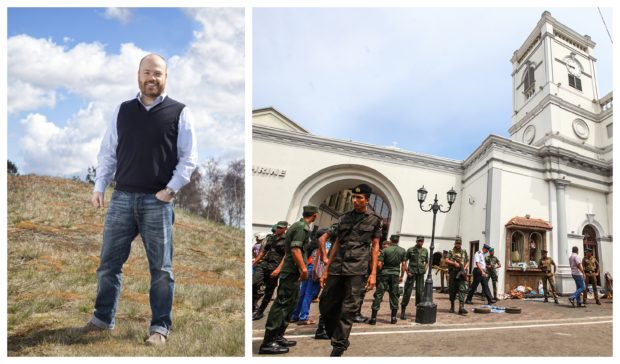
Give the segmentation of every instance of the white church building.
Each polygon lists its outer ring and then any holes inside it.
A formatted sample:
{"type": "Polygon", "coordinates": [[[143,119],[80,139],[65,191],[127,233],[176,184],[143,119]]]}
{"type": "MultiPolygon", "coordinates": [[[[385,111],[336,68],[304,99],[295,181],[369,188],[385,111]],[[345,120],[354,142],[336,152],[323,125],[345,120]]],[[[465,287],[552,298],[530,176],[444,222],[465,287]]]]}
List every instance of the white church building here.
{"type": "Polygon", "coordinates": [[[471,257],[485,242],[493,246],[501,262],[498,286],[500,292],[508,291],[518,285],[537,287],[540,272],[534,263],[540,258],[540,251],[545,248],[558,265],[556,283],[559,293],[575,291],[567,260],[574,245],[579,247],[581,257],[585,247],[592,247],[600,263],[602,280],[605,272],[613,272],[612,247],[612,223],[613,169],[612,146],[613,120],[612,94],[599,95],[593,50],[596,44],[588,36],[579,34],[544,12],[532,32],[512,56],[513,113],[508,138],[490,135],[463,161],[425,155],[394,148],[371,145],[313,135],[274,108],[253,110],[253,232],[268,231],[275,222],[284,219],[292,223],[301,217],[302,206],[310,203],[321,207],[321,217],[314,225],[327,228],[342,212],[351,209],[349,188],[363,182],[372,186],[371,206],[385,221],[385,237],[400,233],[403,248],[412,247],[416,235],[426,236],[425,247],[430,247],[433,214],[421,212],[416,190],[423,185],[429,190],[425,209],[437,193],[440,204],[447,208],[446,192],[453,188],[458,193],[450,213],[438,214],[435,235],[435,255],[452,248],[455,236],[460,236],[471,257]]]}

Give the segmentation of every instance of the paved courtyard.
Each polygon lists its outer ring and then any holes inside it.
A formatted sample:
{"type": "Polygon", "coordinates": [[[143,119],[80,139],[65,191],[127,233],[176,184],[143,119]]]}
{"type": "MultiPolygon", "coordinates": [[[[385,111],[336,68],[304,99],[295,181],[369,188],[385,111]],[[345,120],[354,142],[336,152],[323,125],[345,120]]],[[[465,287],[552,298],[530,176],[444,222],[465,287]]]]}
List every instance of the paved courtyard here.
{"type": "MultiPolygon", "coordinates": [[[[474,307],[480,307],[485,303],[480,297],[474,297],[472,305],[465,305],[470,314],[464,316],[448,313],[450,304],[447,294],[434,293],[433,300],[438,306],[436,324],[424,325],[415,323],[415,307],[410,303],[408,310],[409,320],[399,320],[397,324],[389,324],[390,312],[387,294],[384,299],[377,317],[377,325],[354,324],[350,340],[351,346],[344,356],[611,356],[613,347],[612,300],[601,299],[602,305],[596,305],[593,300],[584,308],[573,308],[565,297],[560,297],[560,304],[543,303],[543,299],[500,300],[495,306],[520,307],[523,311],[519,314],[498,313],[478,314],[473,312],[474,307]],[[482,344],[483,339],[493,344],[482,344]]],[[[331,350],[330,341],[313,339],[316,326],[301,326],[290,323],[286,338],[297,340],[298,344],[289,351],[288,356],[328,356],[331,350]]],[[[256,356],[264,331],[266,315],[262,320],[253,321],[252,352],[256,356]]],[[[369,292],[364,302],[362,311],[365,316],[370,316],[370,307],[373,295],[369,292]]],[[[318,321],[318,302],[311,305],[311,318],[318,321]]]]}

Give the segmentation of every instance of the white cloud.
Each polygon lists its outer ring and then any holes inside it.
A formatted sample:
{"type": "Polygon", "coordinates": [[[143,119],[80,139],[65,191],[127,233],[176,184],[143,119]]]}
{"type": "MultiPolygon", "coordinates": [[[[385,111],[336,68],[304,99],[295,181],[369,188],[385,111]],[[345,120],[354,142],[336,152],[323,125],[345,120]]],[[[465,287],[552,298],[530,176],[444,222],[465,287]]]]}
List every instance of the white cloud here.
{"type": "Polygon", "coordinates": [[[46,116],[37,113],[31,114],[20,121],[24,129],[25,133],[19,141],[20,148],[24,156],[22,164],[25,170],[48,175],[81,175],[85,168],[94,164],[93,157],[97,153],[100,141],[100,136],[88,131],[93,129],[82,127],[88,123],[92,123],[95,127],[103,124],[102,113],[90,104],[88,108],[77,113],[66,127],[60,128],[54,123],[48,120],[46,116]]]}
{"type": "Polygon", "coordinates": [[[23,82],[16,79],[8,90],[8,112],[11,114],[27,110],[37,109],[41,107],[54,107],[56,104],[56,93],[54,90],[48,91],[34,86],[28,83],[23,82]]]}
{"type": "MultiPolygon", "coordinates": [[[[137,69],[139,60],[152,50],[144,50],[131,43],[122,44],[118,54],[109,54],[101,43],[79,43],[72,47],[67,44],[56,44],[50,39],[39,39],[26,35],[9,37],[7,44],[8,84],[8,104],[10,113],[31,112],[20,123],[23,135],[18,142],[22,158],[20,168],[27,173],[62,175],[83,175],[88,166],[95,164],[100,141],[113,111],[120,102],[134,97],[137,91],[137,69]],[[62,94],[74,95],[88,103],[86,108],[78,109],[69,120],[51,120],[40,107],[53,107],[62,101],[62,94]]],[[[230,158],[243,158],[244,145],[244,9],[188,9],[185,14],[202,25],[186,48],[187,52],[169,57],[167,91],[170,96],[191,108],[197,133],[200,161],[211,157],[230,158]]]]}
{"type": "Polygon", "coordinates": [[[111,7],[113,8],[106,8],[104,15],[103,13],[104,18],[113,20],[117,20],[123,24],[127,24],[129,21],[131,17],[131,12],[129,8],[117,8],[111,7]]]}

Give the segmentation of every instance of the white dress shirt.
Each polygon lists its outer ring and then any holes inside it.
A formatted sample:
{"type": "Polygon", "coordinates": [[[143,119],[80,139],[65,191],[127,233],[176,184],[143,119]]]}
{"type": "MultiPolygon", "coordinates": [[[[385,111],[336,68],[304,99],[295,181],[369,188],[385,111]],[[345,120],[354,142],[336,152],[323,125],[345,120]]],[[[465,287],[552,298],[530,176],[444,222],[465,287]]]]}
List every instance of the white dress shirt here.
{"type": "Polygon", "coordinates": [[[474,266],[475,268],[479,267],[475,264],[478,263],[479,263],[482,268],[482,270],[486,272],[486,268],[485,257],[484,253],[481,251],[477,251],[474,256],[474,266]]]}
{"type": "MultiPolygon", "coordinates": [[[[176,166],[171,179],[166,186],[177,192],[182,187],[189,182],[192,173],[196,167],[197,161],[197,150],[196,141],[191,112],[188,107],[184,107],[181,112],[179,119],[177,142],[177,152],[178,162],[176,166]]],[[[94,192],[104,192],[105,188],[112,180],[116,171],[117,162],[116,149],[118,144],[117,123],[118,114],[120,109],[120,105],[116,107],[103,138],[98,156],[98,163],[96,174],[94,192]]],[[[150,105],[144,105],[141,100],[141,93],[138,93],[137,98],[147,111],[154,107],[163,101],[167,95],[163,93],[150,105]]]]}

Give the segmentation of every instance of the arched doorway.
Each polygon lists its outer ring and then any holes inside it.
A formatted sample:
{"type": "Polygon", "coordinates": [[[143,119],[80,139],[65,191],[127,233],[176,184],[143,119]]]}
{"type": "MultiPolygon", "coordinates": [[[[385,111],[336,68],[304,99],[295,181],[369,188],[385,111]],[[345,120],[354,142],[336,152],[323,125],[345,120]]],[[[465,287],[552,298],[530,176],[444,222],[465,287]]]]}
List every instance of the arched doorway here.
{"type": "MultiPolygon", "coordinates": [[[[583,237],[583,249],[585,255],[585,249],[589,248],[592,249],[594,256],[599,263],[599,269],[600,271],[600,266],[599,251],[597,235],[596,229],[591,225],[586,225],[583,229],[582,233],[583,237]]],[[[597,283],[600,287],[600,273],[597,279],[597,283]]]]}
{"type": "Polygon", "coordinates": [[[358,184],[363,183],[370,185],[373,191],[370,200],[370,204],[378,215],[382,216],[389,225],[384,230],[385,237],[400,232],[404,206],[402,198],[393,183],[381,173],[369,167],[361,165],[346,164],[332,166],[316,172],[304,180],[294,193],[288,215],[289,221],[294,221],[301,213],[302,207],[307,204],[318,205],[323,212],[316,226],[326,227],[335,221],[340,214],[350,209],[350,189],[358,184]]]}

